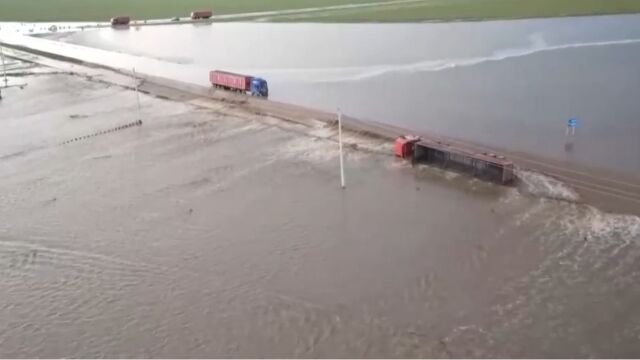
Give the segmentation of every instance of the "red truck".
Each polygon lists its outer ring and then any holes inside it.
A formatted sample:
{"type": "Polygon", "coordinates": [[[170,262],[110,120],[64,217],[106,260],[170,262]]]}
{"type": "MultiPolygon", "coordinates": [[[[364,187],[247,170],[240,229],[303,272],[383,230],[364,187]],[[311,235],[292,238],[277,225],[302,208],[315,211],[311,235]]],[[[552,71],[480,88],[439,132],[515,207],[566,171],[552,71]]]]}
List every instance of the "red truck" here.
{"type": "Polygon", "coordinates": [[[112,26],[118,26],[129,25],[130,21],[130,17],[128,16],[118,16],[111,18],[111,20],[110,21],[112,26]]]}
{"type": "Polygon", "coordinates": [[[245,93],[249,93],[253,96],[264,97],[268,97],[268,83],[262,78],[238,74],[224,71],[215,70],[210,72],[209,77],[211,84],[216,88],[220,88],[233,91],[245,93]]]}
{"type": "Polygon", "coordinates": [[[208,10],[202,10],[200,11],[193,11],[191,14],[191,19],[194,20],[203,19],[207,19],[211,18],[213,14],[212,11],[208,10]]]}

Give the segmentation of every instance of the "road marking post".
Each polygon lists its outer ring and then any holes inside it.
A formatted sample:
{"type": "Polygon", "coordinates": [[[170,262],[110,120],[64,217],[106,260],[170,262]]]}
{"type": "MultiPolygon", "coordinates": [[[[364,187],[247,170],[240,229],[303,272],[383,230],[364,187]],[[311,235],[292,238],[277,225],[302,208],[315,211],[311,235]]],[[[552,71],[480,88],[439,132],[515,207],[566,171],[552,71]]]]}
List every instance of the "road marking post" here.
{"type": "Polygon", "coordinates": [[[572,118],[567,121],[566,136],[569,136],[570,132],[573,137],[575,134],[575,132],[578,125],[578,119],[576,118],[572,118]]]}

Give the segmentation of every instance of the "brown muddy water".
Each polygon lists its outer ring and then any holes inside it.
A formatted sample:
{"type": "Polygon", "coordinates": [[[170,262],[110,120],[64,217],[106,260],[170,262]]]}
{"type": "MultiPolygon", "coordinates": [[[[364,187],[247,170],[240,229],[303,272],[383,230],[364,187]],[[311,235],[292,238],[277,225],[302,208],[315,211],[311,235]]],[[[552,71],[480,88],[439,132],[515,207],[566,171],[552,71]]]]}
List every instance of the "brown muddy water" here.
{"type": "Polygon", "coordinates": [[[523,182],[517,189],[494,186],[429,167],[414,169],[388,155],[390,146],[370,139],[356,139],[366,151],[348,150],[346,159],[348,188],[340,190],[335,130],[318,125],[308,127],[250,115],[224,104],[217,111],[142,95],[143,125],[59,145],[63,142],[137,121],[135,95],[120,88],[61,75],[29,77],[27,90],[9,89],[0,109],[0,357],[472,357],[638,357],[640,353],[640,219],[632,216],[606,214],[580,202],[572,189],[537,174],[522,174],[523,182]]]}

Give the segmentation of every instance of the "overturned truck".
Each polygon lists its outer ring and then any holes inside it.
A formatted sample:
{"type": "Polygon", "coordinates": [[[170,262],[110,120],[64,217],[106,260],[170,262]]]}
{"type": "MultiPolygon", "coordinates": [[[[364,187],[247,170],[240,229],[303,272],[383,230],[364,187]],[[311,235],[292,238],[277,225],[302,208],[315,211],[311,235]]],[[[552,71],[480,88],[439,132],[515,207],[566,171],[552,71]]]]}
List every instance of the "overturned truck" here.
{"type": "Polygon", "coordinates": [[[514,164],[503,156],[490,153],[478,153],[462,147],[435,140],[429,140],[414,136],[403,136],[395,140],[394,152],[396,156],[409,160],[414,164],[421,163],[436,165],[488,181],[506,185],[512,183],[515,179],[514,164]]]}

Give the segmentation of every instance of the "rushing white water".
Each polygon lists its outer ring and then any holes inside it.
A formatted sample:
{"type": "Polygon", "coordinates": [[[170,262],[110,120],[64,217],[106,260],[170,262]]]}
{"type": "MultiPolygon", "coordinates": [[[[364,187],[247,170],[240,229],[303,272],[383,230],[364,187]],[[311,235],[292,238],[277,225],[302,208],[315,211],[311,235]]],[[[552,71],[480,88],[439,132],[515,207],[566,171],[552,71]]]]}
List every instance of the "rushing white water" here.
{"type": "Polygon", "coordinates": [[[561,181],[535,172],[527,171],[518,171],[517,175],[520,182],[520,189],[524,194],[528,194],[539,197],[574,202],[579,201],[579,194],[569,186],[561,181]]]}

